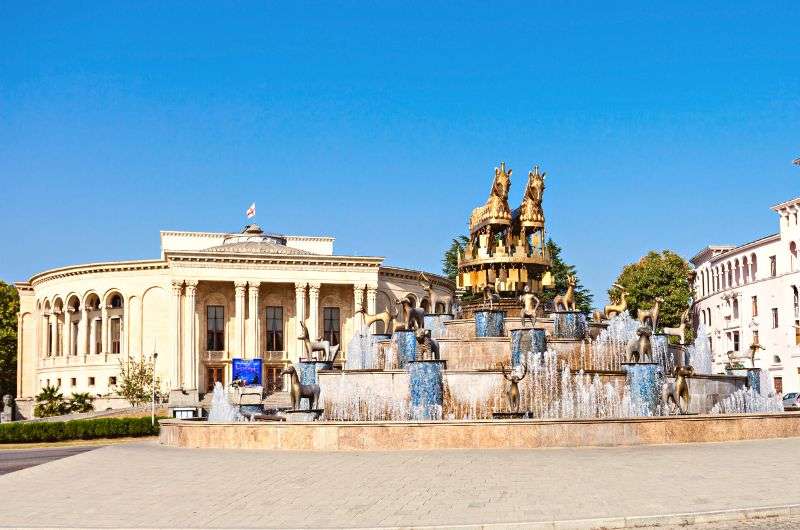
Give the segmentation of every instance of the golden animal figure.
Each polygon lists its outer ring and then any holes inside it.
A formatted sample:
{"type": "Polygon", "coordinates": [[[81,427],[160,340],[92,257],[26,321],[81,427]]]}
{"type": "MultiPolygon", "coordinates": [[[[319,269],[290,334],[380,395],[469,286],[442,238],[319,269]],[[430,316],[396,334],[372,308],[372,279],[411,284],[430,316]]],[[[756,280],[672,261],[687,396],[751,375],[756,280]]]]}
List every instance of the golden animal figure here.
{"type": "Polygon", "coordinates": [[[369,329],[372,324],[378,322],[382,322],[383,324],[384,333],[389,334],[393,333],[393,323],[398,314],[396,307],[392,313],[388,305],[383,312],[372,314],[368,314],[363,308],[356,311],[356,314],[362,314],[363,316],[365,328],[369,329]]]}
{"type": "Polygon", "coordinates": [[[395,323],[394,331],[412,331],[412,330],[424,328],[424,309],[413,306],[411,299],[407,296],[402,300],[397,300],[394,304],[402,306],[402,318],[399,324],[395,323]]]}
{"type": "Polygon", "coordinates": [[[661,297],[656,297],[653,306],[649,309],[645,310],[641,309],[637,309],[637,318],[643,325],[648,323],[655,332],[657,324],[660,307],[660,304],[665,300],[661,297]]]}
{"type": "Polygon", "coordinates": [[[617,287],[620,291],[620,299],[619,303],[606,305],[604,309],[604,315],[606,319],[609,319],[616,315],[620,314],[625,311],[626,311],[628,307],[626,297],[627,293],[626,289],[618,284],[613,284],[612,287],[617,287]]]}
{"type": "Polygon", "coordinates": [[[557,311],[576,311],[575,289],[576,283],[576,279],[574,275],[569,275],[567,278],[567,283],[568,287],[566,293],[563,295],[559,295],[554,298],[554,309],[557,311]]]}
{"type": "Polygon", "coordinates": [[[692,366],[686,367],[676,367],[673,373],[675,381],[671,388],[669,384],[665,383],[662,393],[662,399],[665,405],[669,407],[669,413],[676,413],[676,409],[679,414],[687,414],[689,410],[691,398],[689,390],[689,386],[687,377],[694,375],[694,370],[692,366]]]}
{"type": "Polygon", "coordinates": [[[664,335],[678,337],[680,346],[686,344],[686,332],[690,327],[691,322],[689,318],[689,310],[688,308],[681,314],[681,324],[677,327],[665,327],[661,330],[664,335]]]}
{"type": "Polygon", "coordinates": [[[520,211],[519,219],[522,226],[532,226],[539,227],[544,225],[544,215],[542,205],[543,196],[545,187],[545,179],[546,173],[540,172],[538,164],[528,175],[528,181],[519,211],[520,211]]]}
{"type": "Polygon", "coordinates": [[[301,384],[296,370],[293,365],[290,365],[283,370],[280,375],[289,375],[291,380],[290,387],[290,400],[294,410],[300,410],[301,398],[307,398],[309,403],[309,411],[317,408],[320,392],[320,386],[317,384],[301,384]]]}
{"type": "Polygon", "coordinates": [[[537,318],[537,313],[540,302],[538,298],[532,293],[529,285],[525,285],[524,290],[524,294],[519,297],[519,299],[523,306],[520,312],[521,326],[525,327],[526,319],[530,319],[532,328],[535,327],[537,318]]]}
{"type": "Polygon", "coordinates": [[[499,303],[500,297],[498,293],[494,290],[492,286],[486,285],[483,290],[483,299],[484,305],[488,305],[488,309],[492,311],[495,303],[499,303]]]}
{"type": "Polygon", "coordinates": [[[626,349],[627,363],[652,362],[652,344],[650,338],[652,331],[648,326],[640,326],[637,330],[637,337],[632,338],[628,343],[626,349]]]}
{"type": "Polygon", "coordinates": [[[509,375],[506,371],[504,364],[501,363],[501,368],[503,376],[510,383],[506,391],[506,396],[510,412],[519,412],[520,399],[519,382],[527,375],[527,365],[523,363],[523,372],[521,376],[518,376],[513,370],[509,375]]]}
{"type": "Polygon", "coordinates": [[[485,205],[475,208],[472,213],[470,219],[470,231],[472,232],[485,223],[500,222],[505,224],[509,224],[511,220],[511,213],[508,203],[508,194],[511,183],[510,179],[512,172],[511,168],[506,171],[505,163],[503,161],[499,168],[495,168],[495,175],[490,192],[490,194],[485,205]]]}
{"type": "Polygon", "coordinates": [[[307,357],[309,359],[316,359],[315,352],[322,352],[324,356],[320,360],[333,362],[337,356],[340,345],[332,346],[329,341],[320,339],[313,341],[309,339],[309,331],[303,322],[299,322],[303,333],[297,338],[303,340],[307,357]]]}

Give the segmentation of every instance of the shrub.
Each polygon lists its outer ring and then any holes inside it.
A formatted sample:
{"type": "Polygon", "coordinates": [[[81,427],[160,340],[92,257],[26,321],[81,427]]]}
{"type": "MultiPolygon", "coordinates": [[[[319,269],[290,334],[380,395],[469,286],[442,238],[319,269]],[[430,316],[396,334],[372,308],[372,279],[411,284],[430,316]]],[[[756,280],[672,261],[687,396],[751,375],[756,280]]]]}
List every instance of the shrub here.
{"type": "Polygon", "coordinates": [[[94,399],[88,392],[74,392],[67,403],[69,411],[75,413],[83,413],[93,411],[94,407],[93,403],[94,399]]]}
{"type": "Polygon", "coordinates": [[[65,402],[58,386],[45,385],[35,399],[36,403],[34,410],[34,416],[39,417],[58,416],[69,412],[69,405],[65,402]]]}
{"type": "Polygon", "coordinates": [[[0,443],[18,443],[49,442],[79,439],[153,436],[159,433],[159,424],[151,425],[151,417],[134,417],[132,418],[104,418],[66,421],[67,422],[14,422],[0,424],[0,443]]]}

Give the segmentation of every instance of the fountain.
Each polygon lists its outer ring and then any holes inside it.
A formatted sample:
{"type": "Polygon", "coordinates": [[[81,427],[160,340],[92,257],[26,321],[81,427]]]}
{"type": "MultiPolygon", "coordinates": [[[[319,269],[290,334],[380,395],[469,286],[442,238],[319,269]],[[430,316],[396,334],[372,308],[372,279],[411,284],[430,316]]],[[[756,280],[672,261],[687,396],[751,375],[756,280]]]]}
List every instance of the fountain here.
{"type": "Polygon", "coordinates": [[[221,383],[218,380],[214,385],[212,401],[208,416],[208,422],[228,422],[243,421],[244,417],[240,412],[238,407],[231,404],[221,383]]]}
{"type": "MultiPolygon", "coordinates": [[[[714,423],[719,414],[756,414],[781,412],[782,406],[765,373],[753,369],[738,375],[712,375],[712,358],[707,333],[701,327],[693,344],[685,345],[689,307],[681,319],[681,326],[655,334],[660,298],[634,319],[627,309],[626,290],[619,284],[620,300],[595,313],[592,324],[576,306],[576,277],[566,278],[567,290],[554,298],[552,311],[541,313],[537,295],[553,284],[541,205],[545,175],[536,168],[529,173],[522,205],[513,211],[506,204],[511,172],[502,165],[497,169],[489,198],[470,218],[470,237],[463,254],[458,255],[458,319],[448,314],[426,314],[408,298],[391,304],[381,313],[363,315],[365,326],[357,326],[349,342],[343,369],[336,368],[334,347],[321,341],[310,341],[307,329],[300,337],[306,345],[306,360],[290,365],[292,410],[286,411],[287,422],[270,424],[272,429],[302,421],[304,430],[285,436],[276,430],[264,444],[305,443],[301,448],[525,447],[683,441],[700,441],[717,433],[760,433],[765,427],[739,427],[714,423]],[[372,334],[369,327],[379,321],[388,334],[372,334]],[[679,422],[706,422],[690,428],[679,422]],[[680,346],[670,345],[670,337],[677,337],[680,346]],[[317,351],[323,360],[310,360],[317,351]],[[402,304],[402,315],[393,309],[402,304]]],[[[243,417],[217,384],[208,421],[238,421],[243,417]]],[[[775,423],[775,433],[797,428],[785,423],[775,423]]],[[[430,285],[422,274],[422,288],[430,285]]]]}

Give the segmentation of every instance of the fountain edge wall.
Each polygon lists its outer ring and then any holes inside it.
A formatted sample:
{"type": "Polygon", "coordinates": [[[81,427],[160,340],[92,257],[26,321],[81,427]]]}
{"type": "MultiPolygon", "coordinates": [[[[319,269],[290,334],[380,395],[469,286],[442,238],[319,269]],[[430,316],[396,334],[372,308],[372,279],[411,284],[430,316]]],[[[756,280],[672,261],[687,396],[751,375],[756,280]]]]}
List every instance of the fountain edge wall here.
{"type": "Polygon", "coordinates": [[[800,437],[800,411],[766,414],[699,415],[694,416],[580,420],[492,420],[413,422],[317,422],[297,424],[274,422],[213,423],[181,420],[161,420],[159,440],[162,445],[191,448],[340,451],[468,449],[571,447],[593,447],[730,441],[792,437],[800,437]]]}

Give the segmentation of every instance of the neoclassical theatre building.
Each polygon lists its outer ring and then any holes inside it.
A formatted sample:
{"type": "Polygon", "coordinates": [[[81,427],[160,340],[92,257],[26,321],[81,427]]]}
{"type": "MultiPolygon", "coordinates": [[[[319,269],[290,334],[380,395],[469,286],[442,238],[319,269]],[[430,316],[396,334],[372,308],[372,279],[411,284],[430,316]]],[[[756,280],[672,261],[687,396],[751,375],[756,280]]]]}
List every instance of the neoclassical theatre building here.
{"type": "Polygon", "coordinates": [[[778,219],[779,232],[739,245],[710,245],[698,252],[691,260],[696,269],[694,317],[694,325],[702,325],[709,331],[716,371],[723,372],[726,364],[739,364],[747,368],[751,367],[751,347],[755,347],[755,365],[769,372],[778,392],[800,391],[800,262],[798,255],[800,244],[800,197],[771,207],[778,219]]]}
{"type": "Polygon", "coordinates": [[[160,259],[75,265],[46,271],[16,285],[22,301],[18,325],[18,410],[29,418],[34,397],[44,385],[60,385],[62,393],[89,392],[96,397],[96,409],[128,405],[116,392],[121,362],[128,358],[150,358],[157,351],[156,372],[163,390],[181,390],[182,395],[195,396],[207,392],[215,381],[230,382],[232,359],[263,359],[263,383],[268,390],[280,386],[280,371],[288,364],[306,355],[299,325],[305,322],[312,340],[322,337],[342,347],[341,359],[347,355],[346,344],[363,319],[356,311],[379,312],[395,300],[408,296],[417,305],[432,313],[450,312],[455,286],[449,279],[426,272],[427,289],[422,286],[420,271],[384,266],[382,257],[334,255],[332,237],[284,236],[264,233],[257,225],[249,225],[240,233],[162,231],[160,259]]]}

